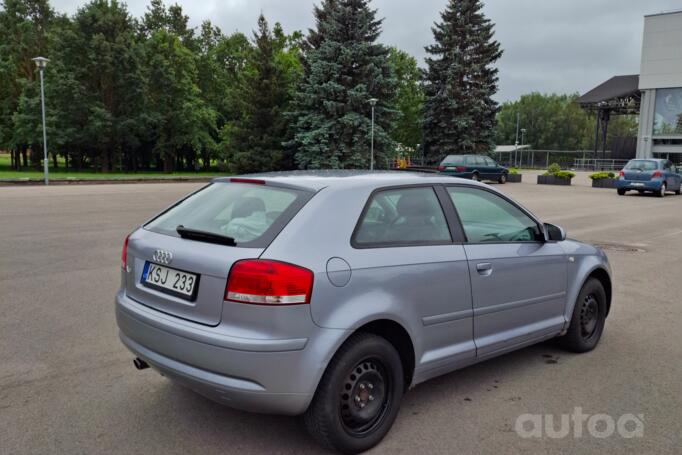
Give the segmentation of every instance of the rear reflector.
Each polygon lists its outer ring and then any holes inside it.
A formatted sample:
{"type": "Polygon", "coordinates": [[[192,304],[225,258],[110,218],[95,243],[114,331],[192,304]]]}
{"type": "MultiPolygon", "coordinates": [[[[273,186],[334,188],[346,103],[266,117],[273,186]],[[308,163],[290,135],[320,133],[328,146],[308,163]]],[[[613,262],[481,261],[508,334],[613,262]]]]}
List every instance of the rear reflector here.
{"type": "Polygon", "coordinates": [[[130,234],[125,237],[122,249],[121,258],[121,265],[122,269],[126,270],[127,261],[127,257],[128,241],[130,234]]]}
{"type": "Polygon", "coordinates": [[[235,263],[229,273],[225,294],[225,300],[242,303],[268,305],[284,305],[309,304],[313,282],[313,274],[310,270],[287,263],[265,260],[242,260],[235,263]]]}
{"type": "Polygon", "coordinates": [[[438,166],[438,171],[443,171],[445,170],[445,166],[441,165],[438,166]]]}
{"type": "Polygon", "coordinates": [[[619,173],[619,175],[620,177],[624,177],[625,174],[623,170],[622,169],[619,173]]]}

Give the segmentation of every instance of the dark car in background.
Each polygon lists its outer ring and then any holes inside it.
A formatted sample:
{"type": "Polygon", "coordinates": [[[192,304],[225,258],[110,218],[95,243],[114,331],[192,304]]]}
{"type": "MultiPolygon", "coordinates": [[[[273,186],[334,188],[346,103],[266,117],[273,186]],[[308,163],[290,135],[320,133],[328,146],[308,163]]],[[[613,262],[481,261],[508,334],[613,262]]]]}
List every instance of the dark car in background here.
{"type": "Polygon", "coordinates": [[[676,167],[670,160],[662,159],[634,159],[629,161],[620,173],[616,186],[619,195],[625,195],[628,190],[636,190],[641,194],[645,192],[651,192],[660,197],[664,197],[667,191],[674,191],[678,196],[682,190],[682,177],[676,167]]]}
{"type": "Polygon", "coordinates": [[[467,178],[477,181],[488,180],[496,181],[502,184],[507,182],[508,169],[500,165],[491,158],[483,155],[447,155],[438,168],[440,173],[462,178],[467,178]]]}

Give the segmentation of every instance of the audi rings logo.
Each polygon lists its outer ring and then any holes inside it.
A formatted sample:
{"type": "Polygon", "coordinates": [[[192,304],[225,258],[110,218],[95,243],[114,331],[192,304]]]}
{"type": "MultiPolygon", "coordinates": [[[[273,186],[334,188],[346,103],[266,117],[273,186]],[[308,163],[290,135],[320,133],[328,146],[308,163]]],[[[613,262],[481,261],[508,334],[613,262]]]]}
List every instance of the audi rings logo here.
{"type": "Polygon", "coordinates": [[[152,260],[158,263],[167,265],[171,263],[173,259],[173,255],[170,251],[158,249],[153,253],[152,260]]]}

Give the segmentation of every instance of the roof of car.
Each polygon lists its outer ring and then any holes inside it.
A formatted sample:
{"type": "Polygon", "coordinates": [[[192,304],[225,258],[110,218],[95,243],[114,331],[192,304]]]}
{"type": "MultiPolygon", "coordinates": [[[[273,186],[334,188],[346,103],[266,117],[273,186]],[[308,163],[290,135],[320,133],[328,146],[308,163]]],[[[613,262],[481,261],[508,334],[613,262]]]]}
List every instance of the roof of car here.
{"type": "Polygon", "coordinates": [[[217,178],[213,181],[229,181],[236,178],[244,180],[253,179],[289,186],[300,187],[316,190],[328,187],[377,187],[417,184],[442,183],[467,183],[473,185],[477,183],[470,180],[462,179],[441,174],[406,171],[378,171],[356,170],[306,170],[304,171],[295,171],[273,172],[217,178]]]}

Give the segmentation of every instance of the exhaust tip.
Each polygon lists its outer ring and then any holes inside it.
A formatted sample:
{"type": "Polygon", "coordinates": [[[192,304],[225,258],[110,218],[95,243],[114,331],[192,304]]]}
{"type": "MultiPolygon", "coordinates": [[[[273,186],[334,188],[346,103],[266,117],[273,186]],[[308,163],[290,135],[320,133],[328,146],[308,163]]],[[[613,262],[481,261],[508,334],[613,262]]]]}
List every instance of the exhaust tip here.
{"type": "Polygon", "coordinates": [[[149,364],[148,364],[143,360],[137,357],[133,360],[133,363],[136,369],[139,370],[143,370],[149,368],[149,364]]]}

